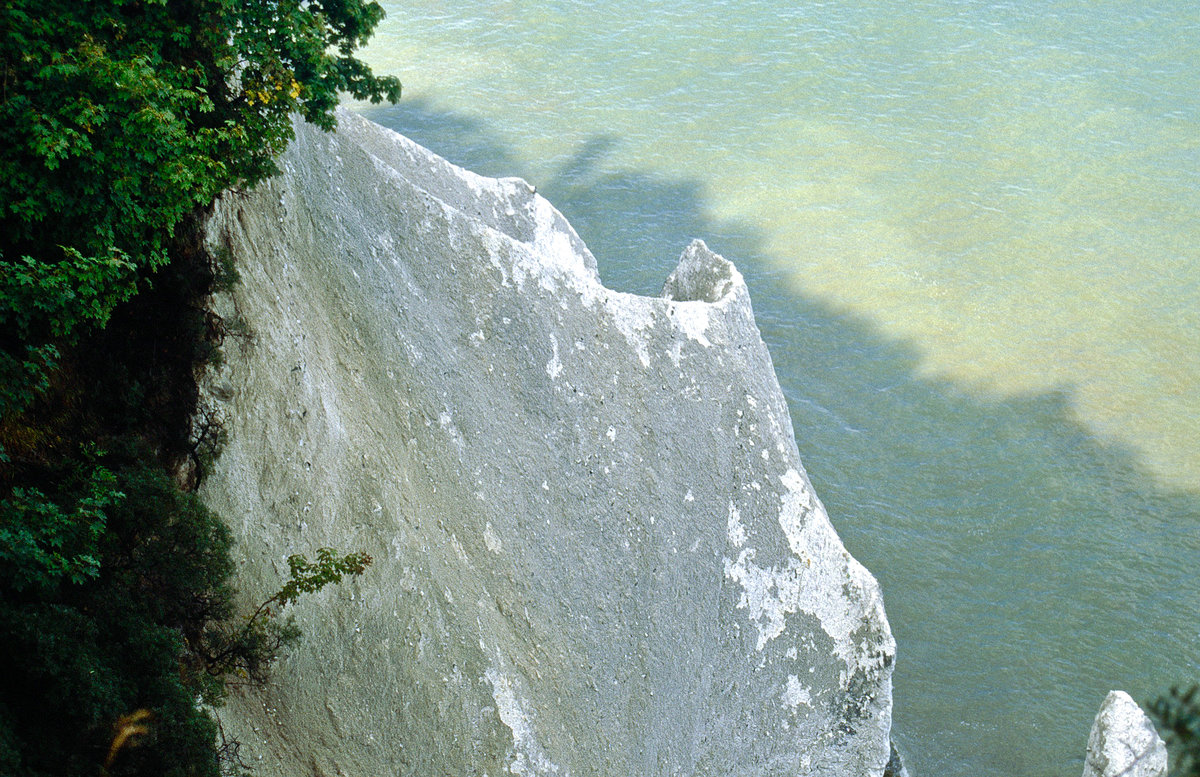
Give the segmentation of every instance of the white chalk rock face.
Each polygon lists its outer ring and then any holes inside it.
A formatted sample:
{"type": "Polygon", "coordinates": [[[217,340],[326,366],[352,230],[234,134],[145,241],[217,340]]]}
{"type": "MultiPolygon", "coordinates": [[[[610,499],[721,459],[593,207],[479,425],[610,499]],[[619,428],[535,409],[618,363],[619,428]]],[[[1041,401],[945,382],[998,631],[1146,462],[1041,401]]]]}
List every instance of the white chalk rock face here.
{"type": "Polygon", "coordinates": [[[210,396],[228,419],[229,442],[201,494],[233,527],[247,603],[278,588],[290,554],[325,546],[368,551],[376,560],[363,577],[294,605],[305,638],[279,663],[270,687],[237,695],[220,713],[227,733],[243,741],[242,756],[262,775],[880,775],[888,761],[893,643],[876,582],[843,548],[799,461],[789,416],[739,271],[698,242],[688,247],[659,299],[611,291],[599,282],[594,259],[563,217],[521,180],[481,178],[360,117],[343,112],[335,136],[301,126],[277,177],[251,193],[224,196],[209,223],[208,240],[234,254],[244,283],[218,304],[244,318],[254,337],[227,346],[227,360],[210,396]]]}
{"type": "Polygon", "coordinates": [[[1109,693],[1096,716],[1089,738],[1083,777],[1164,777],[1167,771],[1168,757],[1164,742],[1143,710],[1124,691],[1114,690],[1109,693]]]}

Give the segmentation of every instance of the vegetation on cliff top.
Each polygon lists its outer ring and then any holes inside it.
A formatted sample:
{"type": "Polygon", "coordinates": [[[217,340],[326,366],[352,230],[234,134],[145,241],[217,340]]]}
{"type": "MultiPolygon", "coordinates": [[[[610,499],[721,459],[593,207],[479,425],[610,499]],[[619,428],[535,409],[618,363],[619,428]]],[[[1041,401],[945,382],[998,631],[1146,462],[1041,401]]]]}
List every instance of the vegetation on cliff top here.
{"type": "MultiPolygon", "coordinates": [[[[189,426],[196,402],[195,376],[228,329],[205,310],[204,298],[229,275],[199,245],[196,216],[224,189],[250,187],[275,171],[274,159],[292,137],[292,113],[330,130],[340,91],[373,101],[398,99],[399,81],[375,75],[354,55],[383,16],[379,4],[357,0],[11,0],[0,6],[0,659],[0,774],[47,775],[216,775],[219,769],[214,723],[196,701],[218,702],[231,679],[256,676],[293,631],[273,618],[283,599],[248,620],[234,618],[228,531],[169,475],[201,445],[189,426]]],[[[369,558],[323,553],[314,564],[294,558],[290,586],[310,589],[362,571],[369,558]]]]}
{"type": "Polygon", "coordinates": [[[361,98],[397,100],[400,86],[394,78],[377,77],[353,55],[383,15],[379,5],[358,0],[90,0],[11,0],[0,11],[0,199],[0,319],[5,331],[0,357],[0,411],[19,410],[32,400],[32,389],[44,388],[59,349],[77,341],[87,327],[105,324],[117,304],[131,296],[154,270],[168,263],[168,246],[179,223],[196,208],[205,206],[224,188],[252,185],[275,171],[273,159],[292,137],[292,112],[329,130],[340,90],[361,98]]]}

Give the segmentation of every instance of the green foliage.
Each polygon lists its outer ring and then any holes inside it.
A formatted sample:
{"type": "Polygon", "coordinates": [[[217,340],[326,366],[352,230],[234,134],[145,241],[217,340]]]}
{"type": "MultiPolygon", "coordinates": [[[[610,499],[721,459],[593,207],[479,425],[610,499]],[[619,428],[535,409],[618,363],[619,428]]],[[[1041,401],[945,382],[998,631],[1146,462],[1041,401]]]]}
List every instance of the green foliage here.
{"type": "Polygon", "coordinates": [[[116,477],[108,469],[95,463],[97,452],[87,451],[66,484],[66,498],[73,501],[73,505],[66,509],[37,489],[14,488],[10,498],[0,500],[0,584],[19,593],[31,588],[52,589],[64,582],[79,584],[98,576],[100,567],[98,546],[106,526],[106,510],[120,502],[124,495],[115,489],[116,477]]]}
{"type": "Polygon", "coordinates": [[[23,339],[46,337],[61,339],[88,323],[105,324],[113,308],[132,295],[136,268],[125,255],[117,252],[109,258],[82,257],[77,249],[63,247],[64,261],[55,264],[41,263],[30,257],[22,257],[19,261],[3,263],[3,274],[0,278],[0,297],[8,307],[5,312],[6,322],[23,339]]]}
{"type": "Polygon", "coordinates": [[[331,583],[339,583],[345,575],[357,576],[361,574],[371,562],[372,558],[364,552],[354,553],[339,557],[333,549],[325,547],[317,550],[317,560],[311,563],[302,555],[293,555],[288,558],[290,573],[290,580],[260,608],[259,612],[269,612],[272,603],[281,608],[294,601],[303,593],[311,593],[319,591],[331,583]]]}
{"type": "Polygon", "coordinates": [[[102,258],[82,256],[77,249],[62,247],[63,259],[56,263],[44,263],[27,256],[7,262],[0,250],[0,320],[7,329],[10,346],[0,352],[0,417],[23,409],[31,402],[36,391],[45,390],[47,372],[57,364],[58,351],[52,342],[69,342],[87,325],[104,325],[115,306],[133,294],[136,280],[135,266],[121,252],[115,251],[113,256],[102,258]]]}
{"type": "Polygon", "coordinates": [[[379,4],[362,0],[192,0],[183,3],[148,0],[10,0],[0,7],[0,280],[0,413],[19,412],[44,385],[57,348],[73,344],[83,329],[105,323],[116,304],[136,292],[154,270],[167,263],[169,241],[182,218],[226,188],[252,185],[275,171],[274,159],[292,137],[292,112],[330,130],[339,92],[374,101],[399,98],[397,79],[375,76],[352,52],[367,39],[383,14],[379,4]]]}
{"type": "Polygon", "coordinates": [[[284,647],[295,641],[301,634],[293,619],[280,620],[279,615],[285,606],[295,601],[303,594],[318,592],[331,584],[341,583],[344,576],[360,576],[373,560],[365,551],[338,556],[337,551],[326,547],[317,550],[317,561],[310,563],[304,555],[289,556],[290,579],[276,592],[261,603],[239,628],[230,628],[228,622],[211,629],[206,635],[205,653],[208,671],[212,675],[225,678],[224,686],[243,684],[260,685],[266,681],[268,669],[284,647]]]}
{"type": "Polygon", "coordinates": [[[0,676],[0,743],[8,742],[6,757],[16,775],[95,775],[112,738],[115,720],[143,708],[153,713],[153,737],[115,762],[110,774],[217,774],[213,723],[194,701],[206,688],[184,670],[191,640],[231,613],[229,531],[191,495],[180,493],[163,473],[128,456],[93,465],[90,480],[109,492],[125,494],[104,504],[103,531],[97,534],[85,520],[87,549],[94,553],[85,574],[63,573],[35,552],[15,558],[30,568],[9,573],[9,580],[32,579],[38,584],[0,588],[0,647],[6,668],[0,676]]]}
{"type": "Polygon", "coordinates": [[[1170,776],[1175,777],[1200,777],[1200,685],[1193,685],[1185,690],[1174,686],[1167,696],[1160,697],[1149,705],[1149,712],[1155,718],[1167,744],[1171,757],[1170,776]]]}
{"type": "MultiPolygon", "coordinates": [[[[51,775],[95,775],[114,737],[114,726],[123,717],[145,709],[147,734],[115,755],[109,775],[217,775],[214,722],[195,700],[218,705],[232,685],[265,682],[271,663],[300,633],[292,622],[278,619],[279,610],[302,593],[314,592],[349,575],[360,575],[371,559],[363,553],[340,556],[328,548],[319,549],[315,564],[293,555],[291,578],[249,617],[235,617],[229,530],[191,494],[181,492],[159,469],[143,462],[143,452],[129,451],[100,461],[99,453],[81,457],[75,475],[103,495],[103,510],[96,504],[67,540],[5,548],[4,586],[0,586],[0,650],[6,669],[0,676],[0,774],[51,775]]],[[[36,535],[37,525],[18,527],[36,535]]]]}
{"type": "Polygon", "coordinates": [[[219,704],[231,682],[262,681],[271,661],[299,632],[276,613],[299,594],[362,571],[370,558],[319,552],[316,564],[300,561],[288,583],[249,619],[234,616],[229,535],[222,522],[163,473],[190,457],[201,464],[219,448],[222,431],[215,422],[191,438],[197,365],[213,358],[221,337],[236,329],[215,319],[196,301],[237,279],[228,256],[207,257],[193,233],[197,216],[222,189],[252,186],[276,171],[274,158],[291,139],[293,113],[330,130],[339,92],[374,101],[399,97],[399,82],[376,76],[353,55],[383,16],[378,3],[355,0],[7,0],[0,4],[0,662],[0,775],[218,775],[215,725],[196,699],[219,704]]]}

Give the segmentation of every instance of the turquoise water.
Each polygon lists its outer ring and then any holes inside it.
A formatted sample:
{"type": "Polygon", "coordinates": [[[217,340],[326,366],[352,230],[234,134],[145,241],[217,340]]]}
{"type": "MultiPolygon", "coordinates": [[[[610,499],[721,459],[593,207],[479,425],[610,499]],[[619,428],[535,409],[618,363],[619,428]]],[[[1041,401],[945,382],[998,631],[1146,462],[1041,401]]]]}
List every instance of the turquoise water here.
{"type": "Polygon", "coordinates": [[[1181,680],[1200,680],[1200,156],[1200,7],[1193,2],[714,2],[420,2],[394,3],[365,58],[406,83],[400,107],[362,107],[364,114],[481,173],[524,176],[567,215],[596,255],[608,286],[655,294],[687,241],[699,236],[741,267],[792,411],[802,458],[848,548],[880,578],[897,641],[895,737],[915,775],[1078,775],[1091,718],[1107,690],[1121,687],[1143,702],[1181,680]]]}

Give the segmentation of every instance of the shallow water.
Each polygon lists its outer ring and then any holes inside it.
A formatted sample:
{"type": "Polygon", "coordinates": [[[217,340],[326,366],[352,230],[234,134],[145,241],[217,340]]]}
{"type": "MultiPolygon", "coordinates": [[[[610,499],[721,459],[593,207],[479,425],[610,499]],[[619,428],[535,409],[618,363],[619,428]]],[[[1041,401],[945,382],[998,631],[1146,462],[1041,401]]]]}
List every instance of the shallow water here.
{"type": "Polygon", "coordinates": [[[1182,2],[922,2],[904,3],[662,2],[394,2],[365,59],[405,81],[403,104],[361,110],[478,173],[524,176],[565,213],[596,255],[608,286],[655,294],[687,241],[699,236],[742,268],[793,414],[802,458],[848,548],[880,578],[899,646],[894,733],[915,775],[1058,775],[1079,773],[1090,719],[1109,688],[1125,688],[1140,702],[1200,672],[1200,304],[1200,6],[1182,2]]]}

